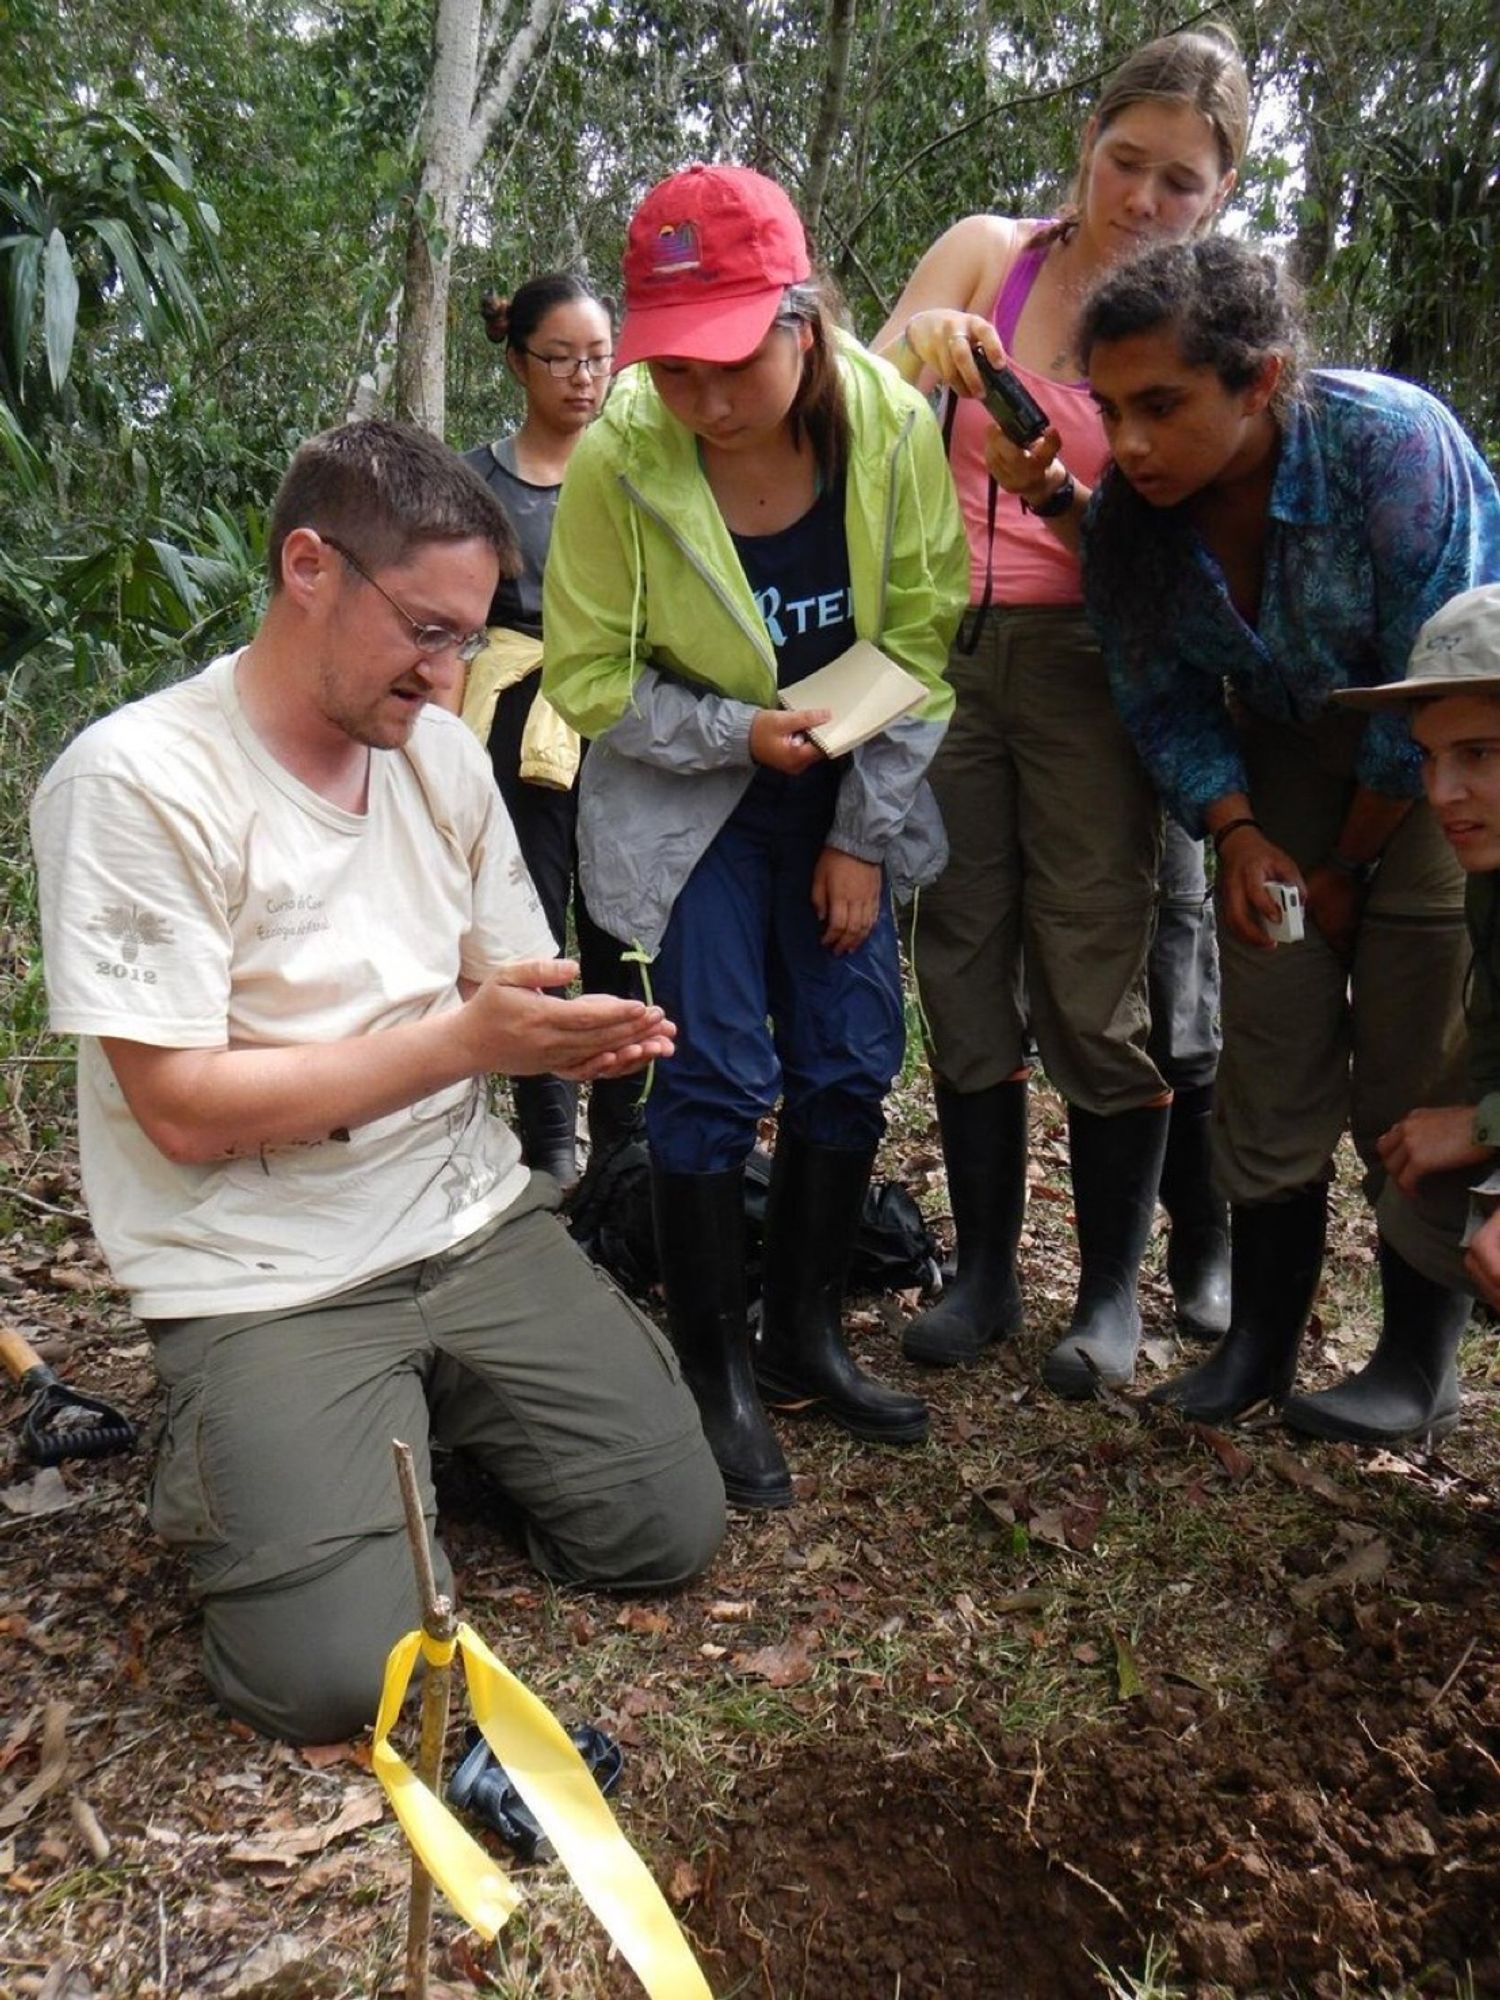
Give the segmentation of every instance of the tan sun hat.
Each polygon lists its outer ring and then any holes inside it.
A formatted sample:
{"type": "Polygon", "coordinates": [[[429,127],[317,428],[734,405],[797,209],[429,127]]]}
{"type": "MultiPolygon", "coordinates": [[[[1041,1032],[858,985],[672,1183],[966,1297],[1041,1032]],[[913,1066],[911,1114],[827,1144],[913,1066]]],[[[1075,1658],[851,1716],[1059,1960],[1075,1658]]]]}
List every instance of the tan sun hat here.
{"type": "Polygon", "coordinates": [[[1455,595],[1418,630],[1405,679],[1368,688],[1340,690],[1331,699],[1350,709],[1375,710],[1397,707],[1447,694],[1500,694],[1500,582],[1491,582],[1455,595]]]}

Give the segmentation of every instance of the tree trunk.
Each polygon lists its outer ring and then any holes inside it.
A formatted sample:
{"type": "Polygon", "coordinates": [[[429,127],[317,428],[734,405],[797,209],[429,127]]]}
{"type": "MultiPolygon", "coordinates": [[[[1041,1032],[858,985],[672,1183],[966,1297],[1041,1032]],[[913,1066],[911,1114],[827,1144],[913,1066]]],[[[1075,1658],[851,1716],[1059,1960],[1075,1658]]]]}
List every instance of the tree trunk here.
{"type": "Polygon", "coordinates": [[[853,38],[855,0],[829,0],[826,34],[827,54],[817,122],[809,147],[808,158],[801,191],[801,211],[809,235],[816,242],[836,142],[843,123],[843,109],[853,38]]]}
{"type": "Polygon", "coordinates": [[[529,0],[524,21],[498,63],[501,1],[487,20],[482,0],[439,0],[433,70],[422,127],[423,167],[408,232],[395,369],[395,414],[443,436],[445,425],[446,336],[453,246],[469,181],[498,122],[504,114],[560,0],[529,0]]]}
{"type": "Polygon", "coordinates": [[[483,0],[439,0],[433,70],[423,122],[421,178],[407,234],[404,285],[396,364],[394,401],[397,416],[442,435],[445,421],[446,327],[452,248],[461,202],[467,185],[466,148],[475,102],[483,0]]]}

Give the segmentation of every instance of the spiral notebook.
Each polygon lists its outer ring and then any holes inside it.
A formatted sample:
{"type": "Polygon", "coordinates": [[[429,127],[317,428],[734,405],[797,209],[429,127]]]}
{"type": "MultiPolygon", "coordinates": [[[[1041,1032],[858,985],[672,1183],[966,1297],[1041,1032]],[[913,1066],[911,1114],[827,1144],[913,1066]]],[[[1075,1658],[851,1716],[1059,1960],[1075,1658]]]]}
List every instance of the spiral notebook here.
{"type": "Polygon", "coordinates": [[[924,685],[870,642],[859,639],[835,659],[797,683],[780,689],[778,699],[785,709],[828,709],[833,719],[807,732],[828,758],[842,756],[885,730],[890,724],[917,708],[928,694],[924,685]]]}

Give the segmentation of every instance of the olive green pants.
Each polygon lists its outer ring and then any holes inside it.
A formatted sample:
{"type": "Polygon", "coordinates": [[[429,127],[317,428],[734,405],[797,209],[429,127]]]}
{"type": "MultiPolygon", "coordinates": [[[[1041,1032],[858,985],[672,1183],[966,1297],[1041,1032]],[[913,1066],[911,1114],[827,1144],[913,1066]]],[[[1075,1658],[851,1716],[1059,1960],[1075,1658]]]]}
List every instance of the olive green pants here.
{"type": "MultiPolygon", "coordinates": [[[[420,1618],[391,1449],[393,1438],[411,1445],[431,1529],[435,1516],[428,1439],[470,1452],[520,1510],[532,1559],[551,1578],[643,1590],[674,1587],[704,1569],[723,1536],[724,1492],[669,1345],[584,1257],[546,1207],[557,1202],[554,1184],[539,1175],[513,1209],[457,1249],[299,1309],[155,1323],[156,1361],[170,1400],[150,1497],[153,1526],[186,1554],[203,1611],[206,1676],[228,1709],[265,1732],[295,1741],[337,1741],[373,1720],[387,1649],[420,1618]]],[[[439,1588],[451,1589],[451,1568],[436,1548],[439,1588]]]]}
{"type": "MultiPolygon", "coordinates": [[[[1390,1188],[1375,1146],[1381,1134],[1413,1107],[1462,1102],[1467,1097],[1462,993],[1468,958],[1461,871],[1425,803],[1418,803],[1392,836],[1363,908],[1352,964],[1344,965],[1310,922],[1303,941],[1266,950],[1244,945],[1221,928],[1223,1044],[1215,1103],[1215,1178],[1232,1203],[1265,1203],[1331,1175],[1338,1139],[1348,1130],[1365,1169],[1365,1189],[1393,1246],[1413,1265],[1444,1283],[1466,1204],[1466,1176],[1433,1176],[1410,1202],[1390,1188]]],[[[1277,723],[1241,711],[1239,719],[1252,805],[1265,833],[1307,872],[1330,851],[1338,837],[1355,784],[1353,769],[1364,718],[1330,713],[1311,724],[1277,723]]]]}
{"type": "Polygon", "coordinates": [[[1023,1063],[1028,1016],[1047,1075],[1069,1102],[1097,1115],[1113,1115],[1162,1101],[1167,1087],[1148,1051],[1147,960],[1157,916],[1157,874],[1162,835],[1157,799],[1114,707],[1101,654],[1084,614],[1068,608],[1034,607],[991,610],[975,653],[949,656],[956,711],[930,772],[952,851],[945,873],[917,899],[911,953],[937,1075],[959,1093],[979,1092],[1012,1076],[1023,1063]]]}

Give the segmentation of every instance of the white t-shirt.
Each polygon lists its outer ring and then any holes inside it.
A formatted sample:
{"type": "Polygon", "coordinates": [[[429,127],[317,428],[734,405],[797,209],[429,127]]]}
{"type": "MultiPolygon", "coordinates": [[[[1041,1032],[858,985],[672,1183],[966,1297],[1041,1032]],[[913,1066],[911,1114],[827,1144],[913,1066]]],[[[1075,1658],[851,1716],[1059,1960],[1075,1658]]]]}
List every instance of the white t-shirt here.
{"type": "Polygon", "coordinates": [[[206,1165],[172,1164],[131,1116],[97,1036],[181,1048],[286,1046],[363,1035],[459,1006],[459,977],[477,980],[501,963],[556,952],[484,753],[456,717],[427,707],[402,751],[372,753],[367,812],[349,814],[304,786],[275,759],[247,724],[234,687],[235,656],[222,656],[196,677],[128,706],[84,731],[47,774],[32,807],[51,1026],[80,1037],[79,1124],[85,1194],[100,1242],[140,1316],[166,1318],[294,1307],[456,1245],[505,1209],[527,1184],[517,1139],[488,1109],[483,1081],[466,1081],[349,1133],[206,1165]]]}

